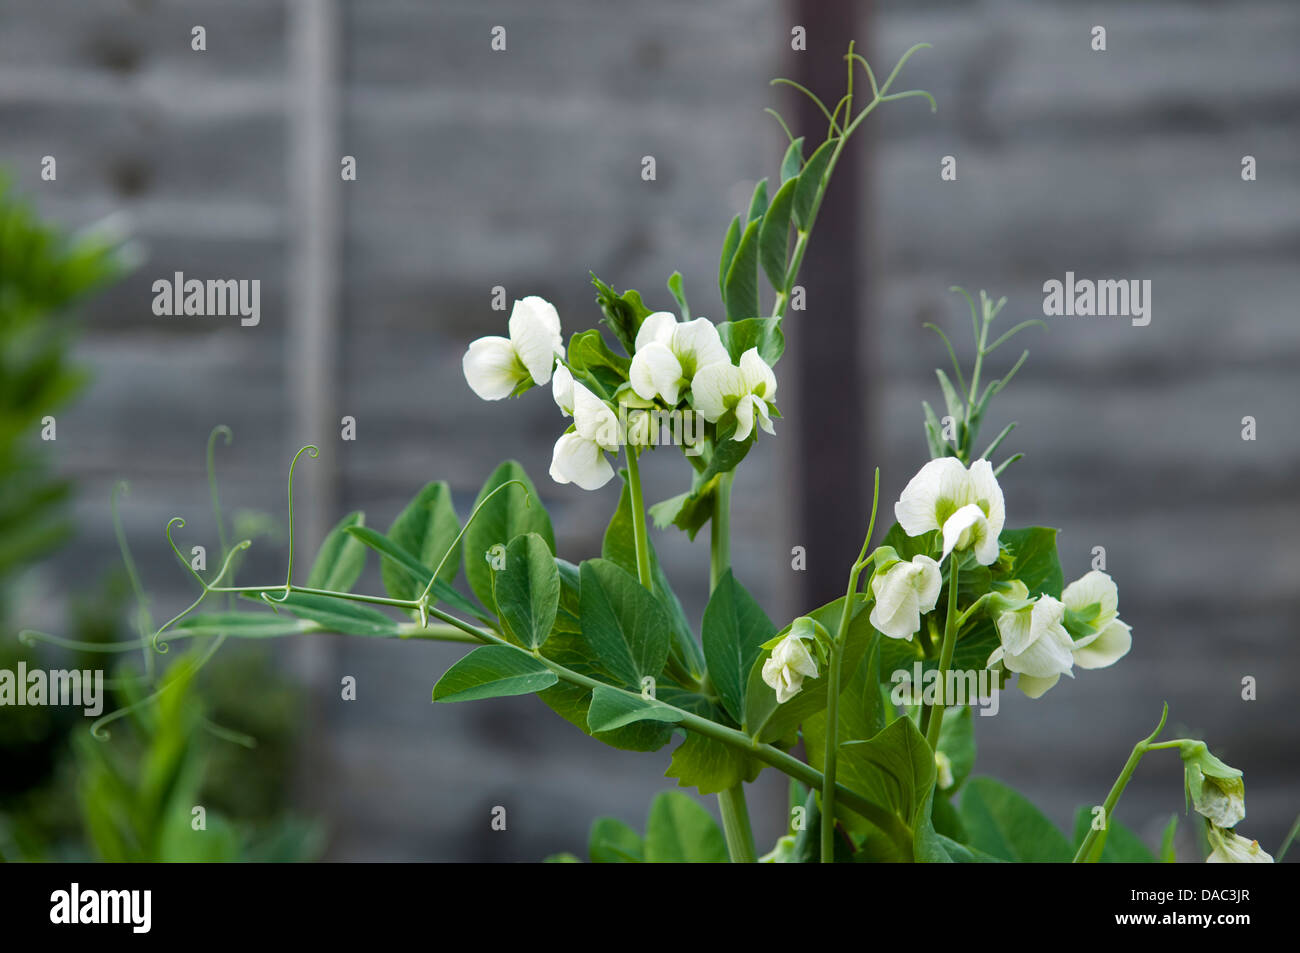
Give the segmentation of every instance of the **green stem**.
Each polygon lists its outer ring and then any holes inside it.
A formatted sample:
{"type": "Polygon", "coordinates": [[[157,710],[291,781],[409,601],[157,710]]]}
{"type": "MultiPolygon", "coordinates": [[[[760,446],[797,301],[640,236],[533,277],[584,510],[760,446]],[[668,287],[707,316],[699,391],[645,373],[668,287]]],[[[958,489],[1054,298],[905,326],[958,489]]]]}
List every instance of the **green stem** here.
{"type": "Polygon", "coordinates": [[[757,858],[744,789],[743,782],[738,782],[734,787],[718,793],[718,800],[728,852],[733,863],[755,863],[757,858]]]}
{"type": "Polygon", "coordinates": [[[715,493],[714,511],[711,521],[710,550],[710,593],[716,587],[722,576],[730,567],[730,515],[732,482],[734,478],[734,470],[720,474],[715,493]]]}
{"type": "Polygon", "coordinates": [[[1103,836],[1108,828],[1110,819],[1119,799],[1142,757],[1149,750],[1174,746],[1174,743],[1155,744],[1155,739],[1163,729],[1168,713],[1168,707],[1165,703],[1160,721],[1153,732],[1134,746],[1133,750],[1102,805],[1104,825],[1101,829],[1091,828],[1073,859],[1074,863],[1092,862],[1090,856],[1099,837],[1103,836]]]}
{"type": "Polygon", "coordinates": [[[936,705],[931,708],[926,734],[926,738],[932,750],[937,753],[941,727],[948,700],[944,695],[947,672],[951,664],[955,646],[957,627],[957,608],[959,567],[957,553],[950,555],[950,580],[944,634],[938,669],[938,688],[940,697],[936,705]]]}
{"type": "Polygon", "coordinates": [[[857,592],[860,575],[868,560],[867,554],[873,534],[878,507],[880,470],[876,467],[875,474],[872,510],[867,533],[858,557],[851,569],[838,629],[831,650],[826,717],[826,733],[823,765],[824,779],[822,787],[822,820],[820,834],[820,858],[822,863],[834,863],[835,800],[837,791],[838,739],[838,704],[841,688],[843,651],[848,627],[852,617],[852,605],[857,592]]]}
{"type": "Polygon", "coordinates": [[[626,447],[626,455],[628,466],[628,479],[638,575],[639,580],[646,589],[653,591],[654,587],[650,558],[645,510],[636,449],[629,443],[626,447]]]}
{"type": "Polygon", "coordinates": [[[820,834],[820,859],[822,863],[834,863],[835,809],[835,791],[838,755],[838,702],[840,693],[843,644],[838,638],[831,650],[826,717],[826,732],[823,770],[824,778],[822,793],[822,812],[820,834]]]}
{"type": "MultiPolygon", "coordinates": [[[[733,863],[753,863],[757,858],[744,789],[742,780],[728,790],[720,792],[717,797],[730,857],[733,863]]],[[[715,492],[714,510],[710,523],[710,593],[714,590],[730,565],[730,519],[731,489],[734,471],[729,471],[720,475],[715,492]]]]}
{"type": "MultiPolygon", "coordinates": [[[[823,774],[808,764],[769,744],[762,743],[738,730],[718,723],[660,700],[659,704],[671,709],[680,717],[676,723],[683,728],[713,739],[750,755],[809,787],[821,789],[824,778],[823,774]]],[[[507,646],[540,661],[563,680],[588,689],[599,687],[612,688],[640,702],[640,693],[616,687],[589,677],[509,642],[497,634],[473,625],[431,606],[430,615],[475,637],[482,643],[507,646]]],[[[878,827],[900,847],[911,852],[912,830],[893,814],[852,790],[837,784],[837,796],[843,803],[878,827]]]]}

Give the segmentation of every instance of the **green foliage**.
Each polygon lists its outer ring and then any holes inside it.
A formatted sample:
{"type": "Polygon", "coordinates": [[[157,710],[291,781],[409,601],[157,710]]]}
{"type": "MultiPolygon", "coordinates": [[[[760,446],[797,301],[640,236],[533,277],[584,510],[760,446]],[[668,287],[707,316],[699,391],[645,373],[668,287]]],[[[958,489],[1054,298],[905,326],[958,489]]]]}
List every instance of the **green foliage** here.
{"type": "Polygon", "coordinates": [[[506,461],[497,468],[485,483],[475,503],[478,514],[465,531],[463,541],[465,573],[472,591],[483,604],[489,606],[493,604],[492,573],[489,561],[490,552],[494,546],[504,547],[517,536],[532,533],[539,535],[554,555],[555,540],[550,518],[540,501],[534,485],[521,465],[514,461],[506,461]],[[504,490],[488,499],[492,493],[503,485],[504,490]],[[515,485],[505,486],[512,481],[518,481],[515,485]]]}
{"type": "Polygon", "coordinates": [[[52,477],[46,455],[38,451],[42,419],[63,409],[83,388],[89,376],[72,361],[71,350],[76,328],[71,312],[75,305],[119,276],[124,266],[114,244],[103,237],[71,238],[41,221],[30,207],[14,195],[4,177],[0,175],[0,586],[8,576],[47,554],[68,538],[70,530],[62,511],[72,489],[67,481],[52,477]]]}
{"type": "Polygon", "coordinates": [[[744,719],[744,704],[749,675],[762,646],[773,634],[775,627],[756,601],[736,580],[729,569],[717,583],[703,616],[702,634],[704,655],[713,684],[727,713],[738,723],[744,719]]]}
{"type": "Polygon", "coordinates": [[[1019,862],[1069,862],[1075,853],[1062,833],[1035,807],[1021,795],[991,778],[977,776],[967,782],[960,796],[959,814],[970,837],[971,846],[998,859],[1019,862]]]}
{"type": "Polygon", "coordinates": [[[333,527],[325,539],[309,574],[306,584],[309,588],[349,592],[363,570],[366,556],[366,548],[357,538],[345,532],[348,526],[364,526],[364,513],[357,511],[346,516],[333,527]]]}
{"type": "Polygon", "coordinates": [[[560,579],[553,552],[539,534],[529,533],[514,538],[506,548],[504,569],[493,572],[494,601],[507,634],[527,649],[539,649],[549,636],[556,618],[560,595],[560,579]]]}
{"type": "Polygon", "coordinates": [[[534,693],[556,684],[558,678],[545,664],[508,646],[487,645],[476,648],[452,666],[433,687],[434,702],[456,702],[534,693]]]}
{"type": "MultiPolygon", "coordinates": [[[[1105,841],[1098,860],[1103,863],[1154,863],[1157,859],[1136,834],[1112,818],[1108,821],[1105,841]]],[[[1073,831],[1073,846],[1076,851],[1080,847],[1091,828],[1094,817],[1091,806],[1081,806],[1076,812],[1073,831]]]]}

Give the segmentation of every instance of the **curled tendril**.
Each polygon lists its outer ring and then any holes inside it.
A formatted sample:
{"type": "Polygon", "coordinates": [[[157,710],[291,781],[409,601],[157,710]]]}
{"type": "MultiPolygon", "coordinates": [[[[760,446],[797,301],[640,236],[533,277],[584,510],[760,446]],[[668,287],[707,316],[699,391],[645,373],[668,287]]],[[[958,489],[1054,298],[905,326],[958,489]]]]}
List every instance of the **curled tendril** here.
{"type": "MultiPolygon", "coordinates": [[[[292,576],[294,560],[295,536],[294,511],[294,479],[296,464],[298,460],[305,451],[313,459],[319,457],[319,449],[312,445],[306,445],[299,450],[291,462],[288,477],[288,518],[289,530],[288,553],[288,564],[283,596],[275,601],[282,602],[287,598],[292,587],[292,576]]],[[[268,597],[264,592],[263,599],[270,599],[275,597],[268,597]]]]}
{"type": "MultiPolygon", "coordinates": [[[[92,737],[100,741],[108,741],[112,735],[106,730],[107,726],[154,702],[163,694],[181,681],[178,677],[168,680],[153,693],[129,705],[104,715],[91,724],[89,731],[92,737]]],[[[189,676],[195,674],[207,664],[224,642],[226,635],[219,635],[203,656],[190,667],[189,676]]]]}
{"type": "Polygon", "coordinates": [[[228,426],[221,424],[213,428],[208,437],[206,453],[206,464],[212,507],[222,553],[223,557],[227,550],[227,543],[219,500],[218,489],[215,474],[215,443],[218,436],[224,436],[226,446],[232,445],[233,437],[233,432],[228,426]]]}
{"type": "Polygon", "coordinates": [[[794,142],[796,137],[794,136],[785,120],[778,111],[770,107],[766,107],[764,111],[773,117],[781,127],[787,137],[789,142],[794,142]]]}
{"type": "MultiPolygon", "coordinates": [[[[152,647],[160,654],[165,654],[168,650],[167,643],[160,640],[161,635],[174,624],[194,610],[212,591],[219,591],[216,586],[226,575],[235,556],[251,546],[251,539],[245,539],[236,544],[228,553],[219,572],[211,584],[207,583],[191,568],[191,572],[199,582],[203,589],[198,598],[189,606],[161,626],[152,636],[152,647]]],[[[170,532],[171,526],[177,522],[183,527],[184,518],[174,517],[168,522],[167,533],[168,541],[172,544],[170,532]]],[[[173,542],[172,549],[180,555],[173,542]]],[[[187,568],[190,568],[188,563],[181,557],[187,568]]]]}

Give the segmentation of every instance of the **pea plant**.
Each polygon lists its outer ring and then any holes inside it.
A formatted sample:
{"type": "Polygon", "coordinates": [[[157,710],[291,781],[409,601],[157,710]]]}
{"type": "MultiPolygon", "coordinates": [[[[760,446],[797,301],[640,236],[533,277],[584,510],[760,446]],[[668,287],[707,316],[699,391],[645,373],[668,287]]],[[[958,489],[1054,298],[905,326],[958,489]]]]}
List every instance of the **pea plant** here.
{"type": "MultiPolygon", "coordinates": [[[[1020,795],[992,779],[971,777],[975,753],[972,711],[1012,683],[1039,704],[1061,677],[1114,665],[1131,649],[1131,629],[1119,618],[1117,586],[1095,568],[1066,585],[1051,527],[1009,528],[999,476],[1020,454],[993,463],[1014,423],[981,448],[980,433],[991,401],[1023,366],[1028,351],[993,378],[1000,348],[1035,321],[994,332],[1004,301],[968,294],[975,356],[965,371],[946,332],[935,326],[952,365],[937,372],[945,414],[923,405],[929,456],[894,503],[892,526],[879,519],[879,469],[860,553],[846,573],[844,596],[778,626],[736,576],[730,563],[730,510],[736,476],[757,440],[776,439],[778,378],[787,307],[829,182],[857,128],[878,107],[913,97],[935,102],[924,90],[894,91],[896,79],[920,45],[904,54],[882,83],[850,45],[845,95],[831,107],[788,80],[819,105],[828,126],[822,142],[808,145],[777,116],[790,141],[774,186],[762,180],[725,234],[717,278],[726,320],[693,316],[680,272],[667,279],[670,308],[655,310],[634,290],[621,291],[592,276],[603,324],[563,338],[558,310],[535,295],[515,301],[505,334],[473,341],[462,359],[466,383],[482,400],[513,400],[548,384],[562,422],[548,475],[574,493],[622,482],[599,557],[572,562],[557,554],[552,524],[530,477],[517,462],[505,461],[490,475],[462,524],[445,482],[425,485],[383,533],[352,512],[329,532],[303,583],[295,570],[292,480],[305,446],[289,465],[289,563],[282,583],[236,586],[228,575],[248,539],[226,547],[211,579],[192,569],[172,535],[185,520],[170,520],[166,540],[202,590],[191,606],[147,635],[156,653],[180,639],[261,638],[312,634],[450,641],[473,647],[431,686],[435,703],[459,703],[528,693],[597,742],[630,751],[657,752],[675,742],[666,776],[718,799],[721,830],[699,804],[677,792],[655,799],[644,836],[609,818],[594,823],[588,854],[599,861],[758,860],[744,790],[767,768],[789,776],[791,797],[788,832],[761,858],[767,862],[1173,860],[1175,815],[1156,854],[1112,818],[1137,762],[1148,752],[1176,748],[1183,762],[1185,794],[1200,819],[1211,862],[1269,862],[1270,855],[1236,830],[1245,815],[1243,777],[1196,739],[1158,740],[1167,717],[1135,747],[1103,803],[1081,809],[1069,838],[1020,795]],[[650,523],[696,536],[708,526],[710,595],[697,638],[650,539],[650,523]],[[647,507],[640,472],[641,455],[674,447],[685,460],[681,493],[647,507]],[[385,595],[352,592],[371,550],[378,555],[385,595]],[[212,596],[263,610],[195,612],[212,596]]],[[[126,713],[124,708],[101,718],[96,732],[126,713]]]]}

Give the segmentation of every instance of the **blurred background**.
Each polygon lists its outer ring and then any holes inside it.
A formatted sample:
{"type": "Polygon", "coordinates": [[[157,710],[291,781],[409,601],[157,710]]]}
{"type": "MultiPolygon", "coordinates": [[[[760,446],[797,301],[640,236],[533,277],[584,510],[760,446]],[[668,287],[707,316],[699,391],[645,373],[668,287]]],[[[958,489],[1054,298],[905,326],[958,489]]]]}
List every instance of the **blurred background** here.
{"type": "MultiPolygon", "coordinates": [[[[808,307],[788,320],[777,439],[761,439],[736,480],[736,574],[779,621],[837,596],[867,520],[871,467],[880,465],[886,507],[927,456],[919,402],[942,403],[932,369],[947,362],[927,320],[946,328],[969,363],[969,314],[950,284],[1009,297],[999,325],[1042,316],[1043,281],[1065,277],[1150,279],[1153,319],[1057,318],[1017,339],[1032,355],[986,422],[987,437],[1019,420],[1005,448],[1027,454],[1003,476],[1009,525],[1057,525],[1067,581],[1083,574],[1102,545],[1135,643],[1121,664],[1065,681],[1037,703],[1008,692],[1000,718],[977,718],[978,766],[1024,792],[1066,829],[1077,805],[1101,801],[1132,746],[1170,702],[1170,735],[1193,733],[1247,775],[1250,835],[1275,852],[1300,807],[1298,755],[1299,472],[1300,8],[1289,0],[1178,2],[731,0],[618,5],[587,0],[366,0],[0,0],[0,157],[9,193],[65,232],[94,226],[130,236],[127,268],[53,279],[22,314],[58,315],[69,364],[89,373],[79,394],[6,387],[14,471],[52,510],[50,527],[4,565],[3,663],[66,658],[16,642],[25,626],[88,642],[126,636],[133,619],[108,500],[117,480],[130,482],[119,509],[156,625],[196,596],[162,537],[168,517],[186,517],[178,542],[218,550],[203,461],[209,430],[226,423],[235,437],[215,450],[223,506],[257,537],[240,580],[273,580],[284,568],[286,466],[302,443],[320,444],[321,458],[303,463],[295,509],[304,553],[349,509],[382,529],[428,479],[449,480],[463,519],[489,471],[504,457],[520,459],[539,485],[567,559],[596,555],[617,490],[588,494],[545,478],[560,420],[546,394],[503,405],[477,401],[459,370],[467,342],[505,327],[492,289],[553,300],[569,333],[597,321],[588,271],[668,308],[667,275],[681,269],[694,311],[720,318],[715,275],[723,232],[759,177],[775,175],[786,137],[762,107],[778,106],[802,135],[821,140],[825,120],[769,78],[787,74],[836,101],[849,39],[885,73],[911,43],[929,41],[900,81],[936,95],[937,115],[917,99],[886,105],[869,120],[838,171],[803,272],[808,307]],[[180,271],[188,277],[261,279],[261,322],[154,316],[152,282],[180,271]],[[43,414],[57,416],[57,440],[36,440],[43,414]],[[356,441],[338,440],[342,415],[356,418],[356,441]],[[956,158],[957,180],[940,180],[943,157],[956,158]],[[356,181],[341,179],[341,157],[355,157],[356,181]],[[1257,181],[1242,181],[1245,155],[1257,159],[1257,181]],[[806,28],[806,52],[790,49],[795,26],[806,28]],[[1242,440],[1242,417],[1257,420],[1257,440],[1242,440]],[[1245,675],[1257,679],[1257,700],[1241,699],[1245,675]],[[1091,49],[1095,25],[1106,27],[1106,51],[1091,49]],[[641,179],[645,155],[656,157],[657,179],[641,179]],[[806,547],[807,570],[792,569],[794,546],[806,547]],[[506,50],[491,49],[493,27],[505,27],[506,50]]],[[[160,856],[168,819],[132,816],[134,767],[188,731],[206,766],[181,802],[213,804],[236,828],[221,856],[366,860],[527,860],[582,847],[592,817],[612,813],[639,828],[670,758],[602,747],[528,697],[433,708],[429,689],[460,648],[327,637],[271,646],[228,645],[171,709],[115,735],[112,767],[86,743],[86,719],[4,712],[0,851],[17,856],[160,856]],[[122,844],[105,830],[163,828],[160,842],[122,844]],[[508,807],[508,831],[489,829],[492,806],[508,807]],[[202,727],[256,737],[252,751],[202,727]],[[356,701],[339,699],[347,675],[357,678],[356,701]]],[[[1151,843],[1183,801],[1179,763],[1152,756],[1140,767],[1119,816],[1151,843]]],[[[694,621],[706,600],[707,549],[673,531],[654,540],[694,621]]],[[[749,799],[761,850],[785,829],[783,777],[766,771],[749,799]]],[[[664,452],[647,467],[651,500],[681,492],[681,461],[664,452]]],[[[10,244],[0,283],[24,273],[10,244]]],[[[995,376],[1017,355],[1011,346],[994,358],[995,376]]],[[[360,586],[379,592],[373,560],[360,586]]]]}

